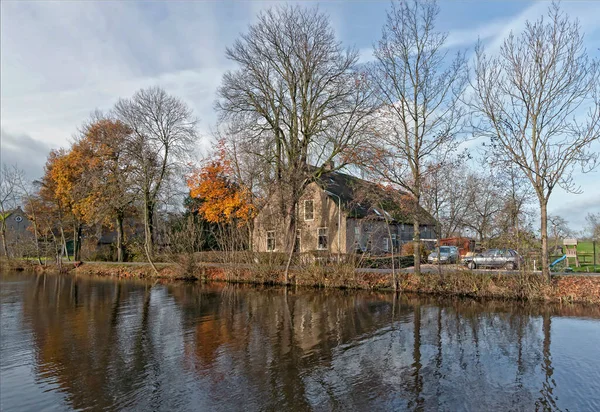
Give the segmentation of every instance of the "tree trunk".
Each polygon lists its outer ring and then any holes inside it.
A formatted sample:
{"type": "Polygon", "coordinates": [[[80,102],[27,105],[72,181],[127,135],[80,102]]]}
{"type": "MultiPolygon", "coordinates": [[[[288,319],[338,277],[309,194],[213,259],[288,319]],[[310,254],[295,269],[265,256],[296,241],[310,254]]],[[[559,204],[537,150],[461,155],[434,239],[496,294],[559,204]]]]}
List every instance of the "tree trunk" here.
{"type": "Polygon", "coordinates": [[[542,248],[541,257],[542,275],[544,279],[547,283],[550,283],[551,277],[549,268],[548,253],[548,245],[547,222],[547,201],[544,199],[540,199],[541,221],[541,225],[540,229],[541,237],[542,248]]]}
{"type": "Polygon", "coordinates": [[[285,244],[287,248],[288,256],[284,273],[284,281],[286,285],[289,283],[289,268],[290,268],[294,252],[296,240],[296,215],[295,217],[296,204],[293,204],[290,208],[289,221],[286,240],[285,244]]]}
{"type": "Polygon", "coordinates": [[[122,211],[118,211],[116,215],[116,219],[117,241],[117,262],[124,262],[124,253],[123,230],[123,215],[122,211]]]}
{"type": "Polygon", "coordinates": [[[413,245],[414,267],[414,273],[419,276],[421,272],[420,268],[421,258],[421,254],[420,247],[421,249],[420,238],[420,223],[417,214],[415,214],[413,222],[413,239],[414,243],[413,245]]]}
{"type": "Polygon", "coordinates": [[[68,261],[70,261],[70,258],[67,246],[67,243],[66,238],[64,233],[64,229],[61,222],[60,226],[61,240],[62,244],[61,249],[61,258],[62,260],[62,255],[63,251],[65,256],[66,255],[68,261]]]}
{"type": "Polygon", "coordinates": [[[153,228],[152,221],[154,204],[150,201],[148,193],[145,197],[144,212],[144,224],[145,228],[144,233],[145,234],[144,249],[147,259],[151,266],[155,274],[158,275],[159,273],[157,268],[153,261],[153,228]]]}
{"type": "Polygon", "coordinates": [[[154,248],[154,228],[153,223],[154,203],[150,199],[148,193],[145,197],[144,212],[144,226],[145,244],[146,254],[151,257],[153,256],[154,248]]]}
{"type": "Polygon", "coordinates": [[[34,230],[34,243],[35,241],[37,259],[39,264],[42,265],[39,242],[39,233],[37,223],[37,219],[33,205],[32,206],[30,202],[31,207],[32,217],[32,223],[34,230]]]}
{"type": "Polygon", "coordinates": [[[3,249],[5,257],[9,257],[6,235],[6,226],[4,220],[2,223],[2,237],[3,249]]]}
{"type": "Polygon", "coordinates": [[[74,248],[73,253],[74,257],[74,261],[79,261],[80,259],[80,253],[81,233],[82,229],[80,223],[76,223],[74,227],[74,233],[73,246],[74,248]]]}

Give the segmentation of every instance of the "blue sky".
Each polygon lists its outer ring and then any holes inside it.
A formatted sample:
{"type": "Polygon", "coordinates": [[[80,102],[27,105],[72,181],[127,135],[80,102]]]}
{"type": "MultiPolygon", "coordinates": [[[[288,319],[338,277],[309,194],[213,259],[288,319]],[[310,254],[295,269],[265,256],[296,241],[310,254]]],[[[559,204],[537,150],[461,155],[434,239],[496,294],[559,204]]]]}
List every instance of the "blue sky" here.
{"type": "MultiPolygon", "coordinates": [[[[201,149],[211,146],[209,136],[216,120],[213,108],[215,92],[222,75],[232,65],[224,58],[224,50],[254,19],[258,11],[278,3],[262,1],[251,2],[151,1],[144,2],[124,1],[19,1],[3,0],[1,4],[1,159],[3,163],[18,163],[32,178],[40,175],[47,152],[52,148],[66,146],[77,128],[94,109],[108,110],[119,97],[127,97],[143,86],[158,85],[188,102],[200,119],[201,149]]],[[[519,31],[527,19],[534,20],[547,11],[548,2],[447,0],[440,2],[441,11],[437,28],[449,32],[448,47],[472,49],[479,36],[490,52],[496,50],[504,37],[512,30],[519,31]]],[[[339,39],[346,45],[358,47],[363,61],[371,59],[371,47],[380,35],[389,1],[329,1],[309,4],[319,4],[320,9],[329,14],[339,39]]],[[[586,212],[600,212],[600,172],[576,177],[585,192],[580,195],[566,195],[559,190],[550,202],[550,212],[561,215],[576,229],[582,228],[586,212]]],[[[598,57],[600,41],[600,1],[564,1],[561,6],[572,16],[579,18],[586,36],[586,44],[591,55],[598,57]]]]}

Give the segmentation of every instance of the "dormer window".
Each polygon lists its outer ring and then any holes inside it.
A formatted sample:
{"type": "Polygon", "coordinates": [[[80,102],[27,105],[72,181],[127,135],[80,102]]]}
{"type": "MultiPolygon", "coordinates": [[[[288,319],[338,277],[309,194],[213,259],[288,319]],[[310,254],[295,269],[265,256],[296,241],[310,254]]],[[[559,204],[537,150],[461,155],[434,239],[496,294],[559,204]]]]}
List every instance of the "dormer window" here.
{"type": "Polygon", "coordinates": [[[304,219],[305,221],[314,220],[314,204],[313,200],[305,200],[304,203],[304,219]]]}

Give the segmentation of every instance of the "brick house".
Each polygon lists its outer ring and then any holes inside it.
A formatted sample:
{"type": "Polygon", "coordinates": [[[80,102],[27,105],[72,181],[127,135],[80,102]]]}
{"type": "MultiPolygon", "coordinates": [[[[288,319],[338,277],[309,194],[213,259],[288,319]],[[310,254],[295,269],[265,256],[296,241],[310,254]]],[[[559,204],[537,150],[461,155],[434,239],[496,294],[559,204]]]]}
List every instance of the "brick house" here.
{"type": "MultiPolygon", "coordinates": [[[[386,204],[390,205],[389,196],[382,188],[371,182],[350,175],[335,171],[330,171],[323,174],[317,181],[310,184],[300,200],[297,211],[297,220],[298,224],[296,246],[297,252],[324,251],[346,254],[360,251],[381,254],[391,252],[393,244],[394,250],[399,250],[404,243],[412,241],[413,227],[411,217],[396,203],[387,207],[388,211],[379,206],[380,202],[375,202],[369,199],[388,199],[386,204]]],[[[282,220],[275,211],[275,202],[268,202],[256,217],[253,235],[253,249],[259,252],[280,252],[284,251],[286,229],[282,220]]],[[[435,220],[421,207],[421,238],[425,240],[435,240],[435,220]]]]}

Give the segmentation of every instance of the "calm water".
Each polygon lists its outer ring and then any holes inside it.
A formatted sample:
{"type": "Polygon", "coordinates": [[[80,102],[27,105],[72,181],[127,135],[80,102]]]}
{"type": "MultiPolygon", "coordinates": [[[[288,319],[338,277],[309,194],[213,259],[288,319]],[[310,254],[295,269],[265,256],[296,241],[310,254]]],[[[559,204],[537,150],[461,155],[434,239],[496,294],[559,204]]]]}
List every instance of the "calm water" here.
{"type": "Polygon", "coordinates": [[[411,298],[364,292],[324,291],[195,284],[154,285],[142,282],[64,276],[4,274],[0,276],[1,331],[0,398],[2,411],[31,410],[246,410],[445,410],[449,411],[544,410],[600,411],[600,308],[526,306],[514,304],[411,298]]]}

